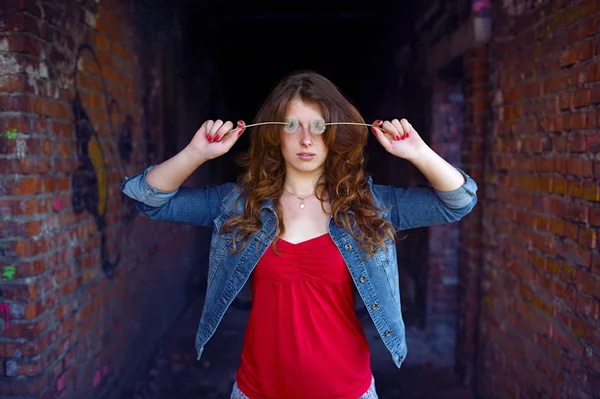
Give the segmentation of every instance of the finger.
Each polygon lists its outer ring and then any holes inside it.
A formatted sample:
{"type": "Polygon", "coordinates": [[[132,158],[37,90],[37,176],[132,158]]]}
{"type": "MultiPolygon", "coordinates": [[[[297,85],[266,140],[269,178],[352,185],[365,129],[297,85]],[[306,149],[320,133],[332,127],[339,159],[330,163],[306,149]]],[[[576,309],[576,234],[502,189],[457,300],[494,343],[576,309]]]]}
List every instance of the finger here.
{"type": "Polygon", "coordinates": [[[206,120],[198,129],[196,132],[196,134],[206,135],[206,120]]]}
{"type": "Polygon", "coordinates": [[[223,125],[223,121],[219,119],[220,120],[216,120],[212,126],[210,131],[209,134],[213,139],[214,142],[214,137],[215,137],[218,131],[223,125]]]}
{"type": "Polygon", "coordinates": [[[228,132],[232,130],[233,126],[233,122],[228,121],[222,125],[217,131],[214,137],[214,141],[218,141],[222,139],[228,132]]]}
{"type": "Polygon", "coordinates": [[[244,131],[244,127],[238,125],[233,131],[221,140],[220,143],[224,148],[226,152],[229,151],[244,131]]]}
{"type": "Polygon", "coordinates": [[[386,134],[378,127],[372,127],[371,129],[379,142],[388,152],[392,150],[392,145],[390,140],[386,134]]]}
{"type": "Polygon", "coordinates": [[[204,134],[207,140],[207,141],[212,142],[212,136],[210,136],[210,132],[214,123],[214,121],[212,120],[208,120],[203,124],[204,130],[204,134]]]}
{"type": "Polygon", "coordinates": [[[398,119],[394,119],[390,122],[397,128],[399,137],[396,137],[396,140],[400,140],[404,139],[405,130],[404,129],[402,125],[398,119]]]}
{"type": "Polygon", "coordinates": [[[403,128],[404,132],[402,139],[408,138],[410,136],[411,126],[407,119],[403,118],[400,122],[403,128]]]}
{"type": "Polygon", "coordinates": [[[396,137],[396,140],[403,140],[407,137],[408,129],[402,123],[402,122],[397,119],[393,119],[392,123],[398,130],[398,137],[396,137]]]}
{"type": "Polygon", "coordinates": [[[400,133],[396,126],[392,123],[388,121],[383,122],[383,127],[389,137],[390,140],[399,140],[400,134],[400,133]]]}

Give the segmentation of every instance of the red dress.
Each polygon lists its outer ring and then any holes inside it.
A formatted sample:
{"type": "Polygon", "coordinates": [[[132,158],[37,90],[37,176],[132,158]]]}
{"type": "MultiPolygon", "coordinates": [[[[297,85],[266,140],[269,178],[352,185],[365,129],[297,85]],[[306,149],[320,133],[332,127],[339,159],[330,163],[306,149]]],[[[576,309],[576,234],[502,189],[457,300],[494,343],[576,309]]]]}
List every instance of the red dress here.
{"type": "Polygon", "coordinates": [[[245,335],[240,367],[237,373],[236,380],[241,392],[252,399],[356,399],[367,391],[371,383],[370,353],[364,332],[355,311],[352,280],[343,258],[329,234],[295,244],[280,239],[277,244],[278,256],[270,246],[258,263],[252,275],[252,293],[253,303],[245,335]]]}

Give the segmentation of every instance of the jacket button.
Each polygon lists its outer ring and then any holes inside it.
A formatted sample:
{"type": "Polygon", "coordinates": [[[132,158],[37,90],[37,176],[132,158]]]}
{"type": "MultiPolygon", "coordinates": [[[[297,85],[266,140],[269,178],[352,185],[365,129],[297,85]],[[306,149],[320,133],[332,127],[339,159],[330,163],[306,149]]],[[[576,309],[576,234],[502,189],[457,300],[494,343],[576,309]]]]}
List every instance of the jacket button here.
{"type": "Polygon", "coordinates": [[[392,331],[390,330],[386,330],[385,332],[385,336],[389,336],[388,337],[392,335],[392,331]]]}
{"type": "Polygon", "coordinates": [[[347,250],[348,250],[352,249],[352,245],[348,243],[347,243],[344,248],[347,250]]]}
{"type": "Polygon", "coordinates": [[[367,281],[367,277],[363,275],[363,276],[360,277],[360,282],[363,283],[367,281]]]}
{"type": "Polygon", "coordinates": [[[399,356],[398,359],[400,361],[402,361],[404,358],[404,356],[399,356]]]}
{"type": "Polygon", "coordinates": [[[372,310],[377,310],[379,307],[380,306],[376,303],[375,303],[371,306],[372,310]]]}

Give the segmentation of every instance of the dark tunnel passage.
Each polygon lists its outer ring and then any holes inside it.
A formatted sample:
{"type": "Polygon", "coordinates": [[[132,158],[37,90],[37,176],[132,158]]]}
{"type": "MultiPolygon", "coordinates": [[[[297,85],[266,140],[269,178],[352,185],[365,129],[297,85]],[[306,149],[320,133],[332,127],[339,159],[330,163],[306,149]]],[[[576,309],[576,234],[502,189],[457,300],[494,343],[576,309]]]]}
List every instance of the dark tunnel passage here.
{"type": "MultiPolygon", "coordinates": [[[[196,73],[202,73],[205,69],[196,67],[209,61],[211,70],[210,114],[234,121],[245,118],[249,122],[277,81],[290,73],[301,70],[312,70],[328,77],[354,102],[366,120],[377,120],[390,91],[396,54],[394,50],[409,40],[410,2],[377,1],[368,3],[339,1],[325,2],[314,1],[294,2],[255,2],[227,1],[204,5],[197,3],[190,5],[185,14],[185,66],[192,82],[196,73]]],[[[229,166],[231,158],[247,147],[247,139],[220,161],[229,166]]],[[[235,169],[215,167],[223,172],[223,178],[229,180],[235,178],[235,169]]]]}

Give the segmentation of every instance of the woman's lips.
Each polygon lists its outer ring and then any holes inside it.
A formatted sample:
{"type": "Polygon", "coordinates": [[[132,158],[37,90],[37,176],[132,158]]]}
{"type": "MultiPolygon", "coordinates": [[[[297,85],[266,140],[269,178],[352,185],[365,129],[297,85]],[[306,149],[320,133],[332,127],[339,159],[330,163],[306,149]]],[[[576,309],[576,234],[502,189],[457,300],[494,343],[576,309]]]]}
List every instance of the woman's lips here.
{"type": "Polygon", "coordinates": [[[316,154],[312,153],[302,152],[297,154],[300,159],[305,160],[309,160],[315,157],[316,154]]]}

